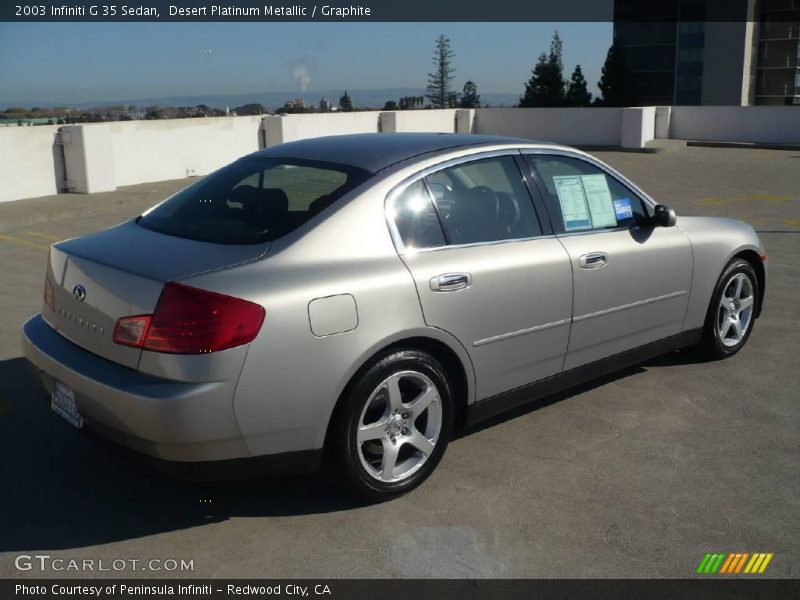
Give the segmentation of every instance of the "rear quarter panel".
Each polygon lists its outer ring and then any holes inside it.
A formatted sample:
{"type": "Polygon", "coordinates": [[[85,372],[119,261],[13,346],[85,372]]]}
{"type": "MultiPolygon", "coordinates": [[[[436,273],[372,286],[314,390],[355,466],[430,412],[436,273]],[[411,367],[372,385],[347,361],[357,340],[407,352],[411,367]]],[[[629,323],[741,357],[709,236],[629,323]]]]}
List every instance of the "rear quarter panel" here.
{"type": "Polygon", "coordinates": [[[265,306],[266,316],[261,331],[249,347],[234,396],[235,415],[252,455],[257,455],[322,448],[334,406],[349,380],[365,362],[384,347],[405,338],[422,336],[444,342],[458,355],[464,365],[471,392],[473,379],[468,357],[457,340],[445,332],[425,325],[413,279],[395,250],[384,217],[384,199],[388,189],[385,184],[371,188],[320,215],[319,220],[274,243],[268,257],[257,262],[188,279],[185,283],[254,301],[265,306]],[[358,325],[353,329],[330,335],[314,335],[309,318],[309,304],[316,299],[349,294],[355,301],[358,325]]]}

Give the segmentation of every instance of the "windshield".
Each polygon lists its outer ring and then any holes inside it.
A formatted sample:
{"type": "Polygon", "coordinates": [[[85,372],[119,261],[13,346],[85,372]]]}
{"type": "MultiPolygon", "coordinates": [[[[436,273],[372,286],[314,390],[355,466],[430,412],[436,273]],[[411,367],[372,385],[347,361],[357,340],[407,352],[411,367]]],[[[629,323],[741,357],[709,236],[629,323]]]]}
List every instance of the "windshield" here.
{"type": "Polygon", "coordinates": [[[223,244],[252,244],[272,241],[296,229],[368,178],[369,172],[357,168],[330,163],[274,158],[251,158],[238,161],[219,170],[178,193],[138,218],[137,223],[145,228],[172,236],[223,244]]]}

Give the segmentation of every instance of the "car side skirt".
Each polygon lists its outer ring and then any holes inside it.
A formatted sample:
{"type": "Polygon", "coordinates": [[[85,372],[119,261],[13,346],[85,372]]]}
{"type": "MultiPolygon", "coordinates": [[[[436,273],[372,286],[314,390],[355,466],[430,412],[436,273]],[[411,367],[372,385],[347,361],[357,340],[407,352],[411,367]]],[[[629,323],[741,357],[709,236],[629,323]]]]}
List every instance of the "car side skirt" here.
{"type": "Polygon", "coordinates": [[[479,401],[469,406],[467,411],[466,428],[517,407],[546,397],[620,370],[640,363],[665,353],[698,344],[702,337],[702,328],[690,330],[599,360],[479,401]]]}

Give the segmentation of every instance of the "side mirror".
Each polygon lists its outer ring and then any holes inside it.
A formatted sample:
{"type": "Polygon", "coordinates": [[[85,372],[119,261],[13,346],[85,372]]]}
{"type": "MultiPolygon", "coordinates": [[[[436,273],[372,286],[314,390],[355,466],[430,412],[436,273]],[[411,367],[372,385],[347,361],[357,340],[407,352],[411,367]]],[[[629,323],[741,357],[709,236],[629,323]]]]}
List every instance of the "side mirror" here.
{"type": "Polygon", "coordinates": [[[676,224],[677,217],[674,209],[666,205],[659,204],[655,206],[652,222],[654,226],[671,227],[676,224]]]}

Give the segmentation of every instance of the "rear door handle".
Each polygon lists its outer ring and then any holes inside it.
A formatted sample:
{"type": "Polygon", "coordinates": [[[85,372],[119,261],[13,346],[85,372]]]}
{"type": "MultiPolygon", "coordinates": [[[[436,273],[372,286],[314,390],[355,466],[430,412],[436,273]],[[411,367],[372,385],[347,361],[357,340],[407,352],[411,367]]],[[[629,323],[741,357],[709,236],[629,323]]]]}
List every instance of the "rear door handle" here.
{"type": "Polygon", "coordinates": [[[430,278],[430,287],[432,291],[437,292],[457,291],[469,287],[472,282],[472,276],[468,273],[448,273],[430,278]]]}
{"type": "Polygon", "coordinates": [[[579,261],[580,267],[584,269],[592,269],[602,267],[608,263],[608,257],[606,253],[602,252],[593,252],[580,256],[579,261]]]}

